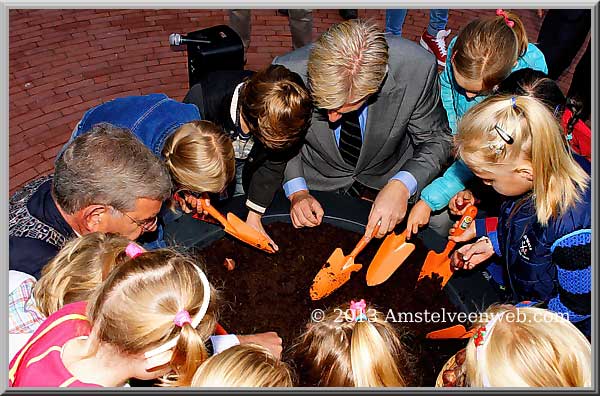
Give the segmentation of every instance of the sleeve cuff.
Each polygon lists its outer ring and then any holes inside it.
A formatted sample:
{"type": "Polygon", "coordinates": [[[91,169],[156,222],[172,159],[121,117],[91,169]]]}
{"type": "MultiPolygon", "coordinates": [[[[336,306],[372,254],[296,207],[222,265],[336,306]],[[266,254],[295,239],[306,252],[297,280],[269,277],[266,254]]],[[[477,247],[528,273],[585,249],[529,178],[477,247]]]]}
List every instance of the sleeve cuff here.
{"type": "Polygon", "coordinates": [[[303,190],[307,190],[308,192],[308,188],[305,179],[302,177],[299,177],[292,179],[287,182],[283,185],[283,187],[286,197],[288,197],[296,192],[303,190]]]}
{"type": "Polygon", "coordinates": [[[406,171],[399,171],[396,175],[391,178],[391,180],[397,180],[402,182],[407,188],[409,190],[410,196],[412,196],[416,193],[418,185],[417,181],[414,176],[410,173],[406,171]]]}
{"type": "Polygon", "coordinates": [[[259,205],[247,199],[246,203],[246,207],[253,211],[254,211],[262,215],[263,214],[265,213],[266,209],[266,208],[259,205]]]}
{"type": "Polygon", "coordinates": [[[223,351],[232,347],[240,344],[239,340],[236,335],[231,334],[226,335],[215,335],[210,337],[211,342],[213,346],[214,355],[223,351]]]}

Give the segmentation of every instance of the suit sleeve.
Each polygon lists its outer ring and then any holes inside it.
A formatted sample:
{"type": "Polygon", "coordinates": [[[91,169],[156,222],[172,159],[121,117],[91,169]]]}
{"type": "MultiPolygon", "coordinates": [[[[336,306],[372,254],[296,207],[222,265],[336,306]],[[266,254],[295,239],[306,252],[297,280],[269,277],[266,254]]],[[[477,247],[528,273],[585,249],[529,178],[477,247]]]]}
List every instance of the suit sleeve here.
{"type": "Polygon", "coordinates": [[[286,167],[286,161],[282,160],[272,160],[268,159],[257,169],[251,177],[248,190],[246,205],[248,208],[261,214],[263,214],[271,203],[277,190],[281,187],[286,167]]]}
{"type": "Polygon", "coordinates": [[[432,62],[424,86],[408,124],[408,131],[415,148],[413,157],[407,161],[401,169],[412,174],[417,181],[417,193],[415,197],[419,196],[422,189],[436,176],[441,172],[442,167],[449,159],[451,150],[452,140],[445,113],[440,100],[437,66],[435,62],[432,62]]]}

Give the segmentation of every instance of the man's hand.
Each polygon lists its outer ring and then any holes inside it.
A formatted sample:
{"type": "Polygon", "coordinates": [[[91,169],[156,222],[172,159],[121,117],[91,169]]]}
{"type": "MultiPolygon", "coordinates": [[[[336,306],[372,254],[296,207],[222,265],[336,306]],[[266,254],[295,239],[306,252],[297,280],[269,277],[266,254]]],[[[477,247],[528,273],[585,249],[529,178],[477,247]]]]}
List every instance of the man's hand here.
{"type": "Polygon", "coordinates": [[[374,228],[380,220],[381,224],[379,231],[375,237],[380,238],[384,236],[389,232],[393,230],[396,225],[403,220],[406,214],[407,207],[410,194],[406,186],[400,180],[390,180],[378,194],[372,206],[365,232],[366,238],[371,238],[374,228]]]}
{"type": "Polygon", "coordinates": [[[289,196],[291,203],[290,214],[293,226],[297,228],[306,227],[312,227],[320,225],[324,214],[324,212],[319,202],[306,190],[301,190],[289,196]]]}
{"type": "Polygon", "coordinates": [[[475,198],[470,190],[464,190],[459,192],[451,199],[449,203],[449,207],[451,214],[456,215],[463,215],[467,206],[471,204],[475,203],[475,198]]]}
{"type": "Polygon", "coordinates": [[[406,229],[406,239],[410,239],[413,234],[418,234],[419,228],[429,223],[430,218],[431,214],[431,209],[425,201],[419,200],[414,206],[411,210],[408,217],[406,229]]]}
{"type": "Polygon", "coordinates": [[[262,215],[251,210],[250,210],[246,219],[246,223],[252,227],[257,230],[267,238],[275,250],[278,251],[278,247],[264,229],[261,221],[262,215]]]}
{"type": "Polygon", "coordinates": [[[489,240],[485,239],[474,243],[463,246],[454,252],[451,257],[451,261],[450,265],[453,270],[465,269],[470,270],[479,264],[491,257],[494,253],[493,247],[489,240]]]}
{"type": "Polygon", "coordinates": [[[278,360],[281,356],[282,348],[282,340],[276,332],[268,332],[264,333],[261,333],[249,335],[236,335],[241,344],[246,344],[251,343],[258,344],[268,349],[278,360]]]}

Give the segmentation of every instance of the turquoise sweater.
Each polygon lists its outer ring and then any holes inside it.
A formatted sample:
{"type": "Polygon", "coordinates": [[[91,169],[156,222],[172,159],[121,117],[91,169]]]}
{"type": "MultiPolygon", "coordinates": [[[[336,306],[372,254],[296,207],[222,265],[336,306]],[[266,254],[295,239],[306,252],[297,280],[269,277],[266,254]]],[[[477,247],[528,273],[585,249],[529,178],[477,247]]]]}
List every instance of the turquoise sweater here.
{"type": "MultiPolygon", "coordinates": [[[[432,210],[444,209],[455,194],[465,189],[465,183],[472,178],[473,174],[463,161],[458,158],[446,171],[444,175],[434,180],[424,188],[421,194],[421,199],[425,201],[432,210]]],[[[442,102],[448,116],[449,124],[453,134],[457,133],[458,120],[474,105],[484,100],[486,96],[480,96],[470,99],[461,93],[454,80],[451,63],[452,51],[456,38],[456,36],[448,46],[446,68],[440,75],[441,95],[442,102]]],[[[547,67],[543,53],[533,44],[529,43],[527,50],[523,56],[519,57],[512,72],[525,68],[530,68],[547,73],[547,67]]]]}

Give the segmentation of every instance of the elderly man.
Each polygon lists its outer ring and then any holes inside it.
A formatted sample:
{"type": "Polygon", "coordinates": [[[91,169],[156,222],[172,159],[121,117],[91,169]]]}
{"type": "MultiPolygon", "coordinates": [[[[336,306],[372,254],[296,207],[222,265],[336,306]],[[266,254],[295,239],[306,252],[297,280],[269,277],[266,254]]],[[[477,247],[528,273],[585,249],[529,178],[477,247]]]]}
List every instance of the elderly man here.
{"type": "Polygon", "coordinates": [[[446,115],[440,100],[435,57],[413,42],[397,37],[385,37],[374,24],[359,20],[349,20],[333,26],[319,38],[312,48],[304,47],[274,60],[301,75],[307,81],[316,106],[305,144],[299,154],[287,164],[283,188],[291,202],[291,216],[294,226],[299,227],[320,225],[323,214],[321,206],[308,190],[336,191],[356,196],[375,196],[365,233],[369,238],[378,222],[382,222],[377,237],[381,237],[393,229],[405,216],[409,199],[416,200],[421,190],[437,175],[450,156],[451,138],[446,115]]]}
{"type": "Polygon", "coordinates": [[[54,176],[41,178],[31,183],[11,199],[9,217],[9,255],[10,269],[27,273],[39,279],[42,267],[58,252],[69,238],[97,231],[117,233],[134,240],[147,231],[154,231],[157,226],[157,217],[163,201],[170,196],[172,186],[170,177],[161,160],[157,157],[128,131],[108,124],[99,124],[88,134],[83,135],[72,141],[56,162],[54,176]]]}

